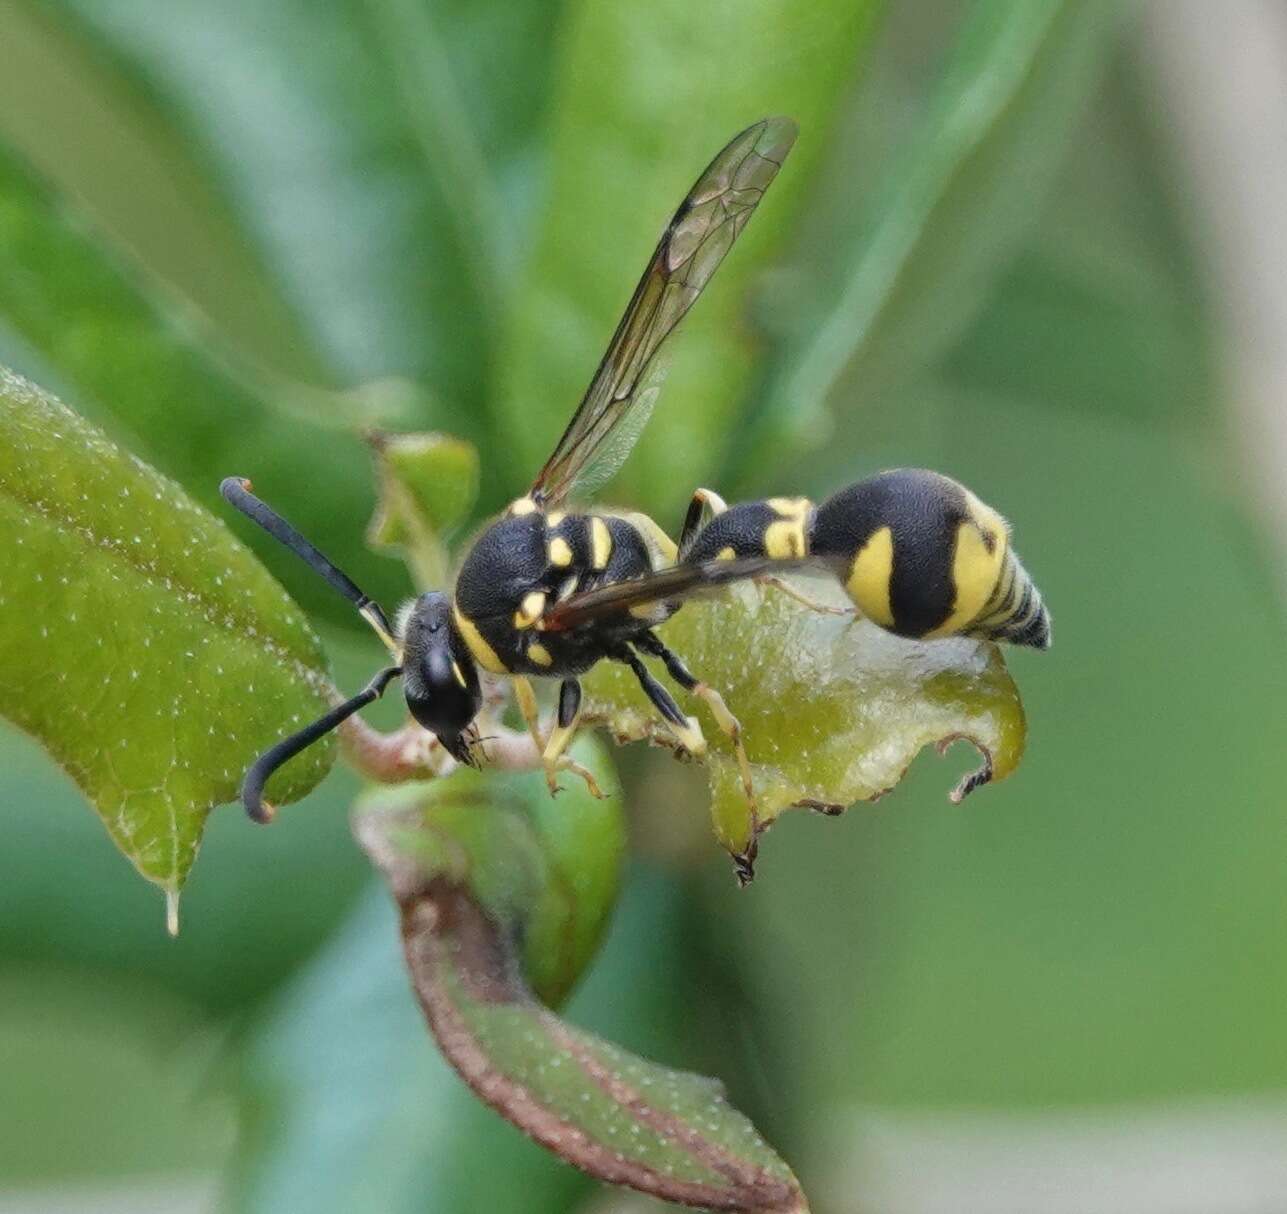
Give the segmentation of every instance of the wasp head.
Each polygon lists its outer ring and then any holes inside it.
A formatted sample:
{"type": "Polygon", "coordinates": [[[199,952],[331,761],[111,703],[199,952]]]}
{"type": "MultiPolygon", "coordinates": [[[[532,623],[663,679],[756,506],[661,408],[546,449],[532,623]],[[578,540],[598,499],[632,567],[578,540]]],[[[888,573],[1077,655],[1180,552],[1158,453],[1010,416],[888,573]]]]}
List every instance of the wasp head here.
{"type": "Polygon", "coordinates": [[[470,727],[481,706],[481,695],[476,666],[468,649],[453,623],[450,597],[442,592],[425,592],[415,600],[405,618],[402,629],[404,693],[409,710],[418,723],[431,732],[458,762],[472,764],[470,727]]]}

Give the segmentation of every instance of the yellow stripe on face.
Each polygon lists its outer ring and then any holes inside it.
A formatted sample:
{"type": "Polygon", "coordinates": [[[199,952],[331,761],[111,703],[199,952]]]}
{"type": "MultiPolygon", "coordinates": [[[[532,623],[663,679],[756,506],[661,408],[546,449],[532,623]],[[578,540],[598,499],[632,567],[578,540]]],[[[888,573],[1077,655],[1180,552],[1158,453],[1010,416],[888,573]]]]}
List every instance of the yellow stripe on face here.
{"type": "Polygon", "coordinates": [[[453,660],[451,664],[452,671],[455,678],[460,687],[467,688],[468,685],[466,679],[457,662],[453,660]]]}
{"type": "Polygon", "coordinates": [[[873,533],[854,557],[845,587],[850,598],[866,617],[882,627],[889,628],[893,626],[894,620],[890,602],[890,587],[893,565],[893,539],[890,527],[886,526],[873,533]]]}
{"type": "Polygon", "coordinates": [[[958,526],[953,556],[952,573],[955,595],[952,612],[941,626],[925,635],[932,637],[951,635],[961,631],[973,622],[988,604],[999,580],[1008,547],[1008,528],[1001,516],[966,490],[967,510],[969,517],[958,526]]]}
{"type": "Polygon", "coordinates": [[[572,549],[566,540],[561,537],[555,537],[549,541],[547,551],[548,558],[551,564],[557,567],[567,567],[572,563],[573,557],[572,549]]]}
{"type": "Polygon", "coordinates": [[[540,591],[532,591],[523,598],[519,609],[514,616],[514,627],[520,630],[529,628],[539,620],[544,612],[546,601],[546,595],[540,591]]]}
{"type": "Polygon", "coordinates": [[[528,658],[537,665],[548,667],[552,665],[553,661],[552,657],[549,652],[542,644],[534,642],[528,646],[527,651],[528,658]]]}
{"type": "Polygon", "coordinates": [[[612,554],[613,546],[611,534],[606,522],[598,516],[592,516],[590,520],[591,546],[591,561],[593,569],[600,570],[605,569],[612,554]]]}
{"type": "Polygon", "coordinates": [[[477,663],[491,673],[501,674],[508,673],[507,667],[503,664],[496,653],[482,635],[474,623],[462,614],[457,606],[453,606],[453,618],[458,630],[477,663]]]}

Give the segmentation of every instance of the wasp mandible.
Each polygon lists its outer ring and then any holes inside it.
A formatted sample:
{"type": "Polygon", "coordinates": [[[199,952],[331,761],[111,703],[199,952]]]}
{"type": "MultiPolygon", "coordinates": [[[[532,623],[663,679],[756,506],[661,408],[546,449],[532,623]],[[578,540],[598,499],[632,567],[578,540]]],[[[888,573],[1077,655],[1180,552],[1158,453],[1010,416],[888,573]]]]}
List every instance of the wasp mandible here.
{"type": "Polygon", "coordinates": [[[482,533],[463,559],[453,591],[428,591],[407,604],[395,622],[292,526],[251,493],[247,480],[227,478],[222,496],[307,562],[358,609],[388,648],[393,660],[360,693],[264,753],[245,774],[241,798],[252,819],[269,820],[263,789],[273,771],[382,694],[391,679],[401,676],[408,711],[458,763],[475,765],[484,748],[474,725],[483,702],[479,671],[509,678],[553,792],[561,769],[591,777],[566,754],[582,714],[581,675],[602,660],[627,664],[680,748],[696,756],[706,749],[701,730],[641,659],[654,656],[681,690],[705,701],[736,752],[745,793],[754,802],[754,786],[739,724],[718,690],[701,681],[654,631],[694,595],[744,579],[768,580],[801,597],[776,575],[813,569],[834,575],[860,613],[894,634],[915,639],[967,635],[1046,649],[1051,623],[1039,593],[1012,549],[1007,522],[960,484],[929,470],[895,470],[860,481],[816,504],[802,497],[776,497],[729,506],[712,490],[696,490],[677,543],[646,515],[584,510],[589,488],[615,472],[635,441],[656,395],[648,377],[659,349],[691,307],[753,214],[796,140],[792,120],[773,116],[743,130],[711,161],[670,220],[577,410],[528,492],[482,533]],[[547,738],[541,733],[532,677],[560,679],[554,726],[547,738]]]}

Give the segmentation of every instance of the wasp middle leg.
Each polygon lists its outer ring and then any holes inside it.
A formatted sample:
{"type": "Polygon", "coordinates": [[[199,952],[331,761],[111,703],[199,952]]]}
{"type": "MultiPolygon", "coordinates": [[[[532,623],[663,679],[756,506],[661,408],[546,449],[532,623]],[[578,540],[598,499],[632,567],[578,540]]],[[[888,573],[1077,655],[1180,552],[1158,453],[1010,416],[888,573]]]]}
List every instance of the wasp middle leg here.
{"type": "MultiPolygon", "coordinates": [[[[628,644],[622,643],[608,655],[628,665],[635,675],[645,693],[661,715],[668,729],[683,748],[695,757],[701,758],[706,752],[706,743],[696,718],[687,718],[670,694],[651,673],[628,644]]],[[[631,642],[643,648],[643,643],[640,638],[634,638],[631,642]]]]}
{"type": "Polygon", "coordinates": [[[734,749],[745,793],[749,802],[754,806],[755,800],[751,766],[743,742],[741,725],[737,718],[728,708],[721,694],[708,684],[696,678],[677,655],[671,650],[653,633],[647,632],[634,639],[636,646],[644,652],[661,659],[670,675],[680,686],[706,703],[720,728],[728,737],[734,749]]]}

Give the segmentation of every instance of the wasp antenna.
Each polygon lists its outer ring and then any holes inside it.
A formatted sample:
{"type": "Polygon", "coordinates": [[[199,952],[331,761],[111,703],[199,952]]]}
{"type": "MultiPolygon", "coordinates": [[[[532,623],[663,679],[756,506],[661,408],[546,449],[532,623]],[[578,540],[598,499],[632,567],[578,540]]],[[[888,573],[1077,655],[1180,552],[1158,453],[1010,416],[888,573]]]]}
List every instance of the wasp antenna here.
{"type": "Polygon", "coordinates": [[[382,608],[367,595],[341,570],[287,521],[251,492],[251,481],[240,477],[228,477],[221,482],[220,493],[226,500],[303,560],[337,591],[352,603],[390,649],[396,653],[397,646],[392,627],[382,608]]]}
{"type": "Polygon", "coordinates": [[[333,730],[354,713],[381,696],[391,680],[402,673],[400,666],[393,666],[380,671],[361,692],[296,733],[278,742],[261,756],[247,771],[241,790],[241,798],[249,818],[263,825],[271,822],[275,812],[274,808],[263,800],[264,787],[273,773],[301,751],[333,730]]]}

